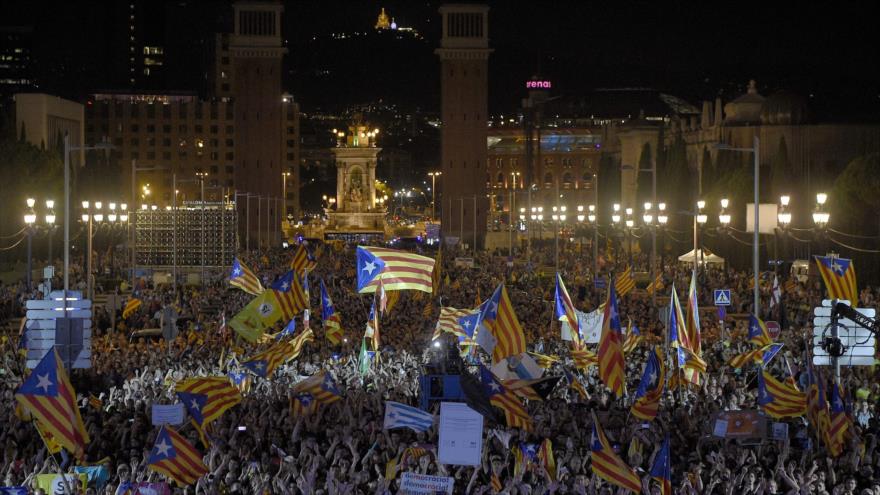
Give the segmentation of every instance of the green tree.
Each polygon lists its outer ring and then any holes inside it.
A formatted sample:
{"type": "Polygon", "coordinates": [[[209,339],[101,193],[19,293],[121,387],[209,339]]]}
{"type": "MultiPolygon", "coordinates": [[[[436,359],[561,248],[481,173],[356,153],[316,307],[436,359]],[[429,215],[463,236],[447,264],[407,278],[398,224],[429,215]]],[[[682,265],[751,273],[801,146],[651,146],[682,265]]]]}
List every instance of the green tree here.
{"type": "Polygon", "coordinates": [[[839,228],[870,235],[877,233],[878,216],[876,212],[880,209],[880,159],[880,154],[874,153],[859,157],[851,161],[835,181],[830,198],[831,202],[830,209],[833,213],[831,218],[833,223],[839,228]]]}

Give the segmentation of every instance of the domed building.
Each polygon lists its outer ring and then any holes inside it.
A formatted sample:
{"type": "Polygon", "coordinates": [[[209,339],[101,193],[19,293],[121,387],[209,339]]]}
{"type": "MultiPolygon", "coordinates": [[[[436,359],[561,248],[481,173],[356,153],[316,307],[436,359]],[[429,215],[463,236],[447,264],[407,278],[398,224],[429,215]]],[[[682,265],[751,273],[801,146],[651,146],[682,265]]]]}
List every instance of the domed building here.
{"type": "MultiPolygon", "coordinates": [[[[714,163],[718,164],[719,145],[737,148],[752,148],[755,135],[759,138],[762,180],[769,179],[771,166],[785,166],[787,174],[794,180],[788,191],[772,191],[769,186],[763,189],[764,200],[769,201],[779,194],[800,192],[810,197],[818,190],[829,187],[835,178],[852,159],[871,152],[880,152],[880,124],[825,122],[814,119],[805,97],[784,89],[776,91],[766,97],[760,94],[757,82],[751,79],[744,94],[723,105],[720,97],[713,103],[703,101],[701,117],[671,119],[666,127],[664,138],[667,145],[681,138],[686,144],[688,162],[698,169],[702,167],[702,157],[708,152],[714,163]]],[[[753,159],[748,153],[732,153],[733,159],[744,163],[753,159]]],[[[703,188],[711,185],[712,178],[707,176],[702,180],[703,188]]]]}

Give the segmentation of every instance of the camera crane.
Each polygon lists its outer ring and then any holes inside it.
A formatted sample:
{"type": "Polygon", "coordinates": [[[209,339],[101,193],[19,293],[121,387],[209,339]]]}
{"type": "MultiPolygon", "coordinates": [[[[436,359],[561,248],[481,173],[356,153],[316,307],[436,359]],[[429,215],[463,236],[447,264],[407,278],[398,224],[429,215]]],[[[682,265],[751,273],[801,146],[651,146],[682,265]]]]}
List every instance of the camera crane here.
{"type": "Polygon", "coordinates": [[[839,384],[840,380],[840,363],[839,358],[846,354],[848,346],[844,345],[839,336],[839,328],[843,326],[838,322],[842,318],[848,319],[857,325],[869,331],[872,335],[877,336],[880,332],[880,323],[877,319],[866,316],[850,306],[837,300],[833,300],[831,310],[831,323],[827,325],[822,335],[820,346],[831,358],[834,369],[835,383],[839,384]],[[830,328],[830,335],[827,334],[830,328]]]}

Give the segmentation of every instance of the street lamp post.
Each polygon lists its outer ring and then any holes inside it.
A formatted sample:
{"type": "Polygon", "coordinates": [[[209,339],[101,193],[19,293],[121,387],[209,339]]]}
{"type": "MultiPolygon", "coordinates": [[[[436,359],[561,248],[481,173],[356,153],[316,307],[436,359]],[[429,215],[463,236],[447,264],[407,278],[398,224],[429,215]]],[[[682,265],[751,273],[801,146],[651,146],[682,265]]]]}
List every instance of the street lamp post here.
{"type": "Polygon", "coordinates": [[[45,221],[48,228],[48,264],[53,265],[52,245],[56,216],[54,210],[54,200],[48,199],[45,202],[47,210],[45,217],[45,221]]]}
{"type": "Polygon", "coordinates": [[[813,220],[822,239],[822,243],[819,248],[823,250],[823,256],[826,250],[824,244],[825,230],[830,220],[830,213],[824,210],[824,206],[827,200],[827,194],[821,192],[816,194],[817,203],[814,211],[812,215],[813,220]]]}
{"type": "MultiPolygon", "coordinates": [[[[611,228],[615,231],[620,228],[622,218],[620,212],[622,206],[618,203],[614,203],[612,207],[612,214],[611,218],[612,222],[611,228]]],[[[617,258],[618,256],[614,257],[617,258]]]]}
{"type": "Polygon", "coordinates": [[[512,186],[510,189],[510,204],[508,205],[509,213],[509,223],[508,227],[509,231],[509,255],[512,262],[513,258],[512,242],[514,229],[513,220],[513,214],[515,207],[515,192],[517,181],[517,177],[521,174],[518,172],[511,172],[512,186]]]}
{"type": "Polygon", "coordinates": [[[64,268],[63,272],[64,288],[64,300],[63,307],[66,312],[69,284],[69,271],[70,217],[70,152],[75,151],[96,150],[101,149],[106,150],[113,149],[113,146],[108,143],[101,143],[94,146],[80,146],[78,147],[70,146],[70,138],[68,134],[64,134],[64,193],[65,197],[64,202],[64,268]]]}
{"type": "Polygon", "coordinates": [[[784,235],[792,220],[792,215],[790,209],[789,211],[790,196],[786,195],[780,196],[780,206],[777,215],[778,224],[776,229],[774,229],[774,274],[778,273],[779,259],[778,248],[779,236],[780,230],[784,235]]]}
{"type": "Polygon", "coordinates": [[[631,270],[633,270],[632,243],[632,231],[634,227],[635,223],[633,216],[633,208],[626,208],[626,218],[625,222],[627,238],[628,250],[628,263],[631,270]]]}
{"type": "Polygon", "coordinates": [[[201,273],[200,277],[202,286],[205,287],[205,263],[206,261],[205,257],[206,253],[205,238],[205,231],[206,227],[205,220],[205,210],[206,206],[205,201],[205,180],[207,176],[207,172],[197,172],[196,175],[200,183],[201,223],[200,248],[201,254],[201,273]]]}
{"type": "Polygon", "coordinates": [[[754,161],[753,165],[754,185],[754,221],[753,244],[753,280],[754,284],[753,295],[753,313],[757,315],[759,312],[760,303],[759,268],[759,197],[760,175],[760,140],[756,134],[753,138],[753,148],[735,148],[724,145],[718,145],[716,149],[752,153],[754,161]]]}
{"type": "Polygon", "coordinates": [[[436,178],[437,176],[442,175],[442,172],[438,171],[433,171],[428,173],[432,180],[432,189],[431,187],[432,195],[432,200],[431,207],[432,205],[431,215],[431,219],[434,223],[436,216],[435,210],[435,206],[436,178]]]}
{"type": "Polygon", "coordinates": [[[29,197],[26,201],[28,208],[24,216],[24,221],[26,226],[27,236],[27,268],[26,281],[27,291],[30,292],[32,285],[32,242],[33,228],[36,221],[36,214],[34,211],[35,199],[29,197]]]}
{"type": "Polygon", "coordinates": [[[694,217],[694,235],[693,239],[694,243],[693,253],[694,253],[693,275],[696,276],[698,272],[700,259],[697,258],[699,253],[699,258],[703,258],[703,254],[700,248],[699,235],[700,227],[708,221],[708,216],[702,211],[705,207],[705,200],[698,200],[696,204],[696,211],[694,217]]]}

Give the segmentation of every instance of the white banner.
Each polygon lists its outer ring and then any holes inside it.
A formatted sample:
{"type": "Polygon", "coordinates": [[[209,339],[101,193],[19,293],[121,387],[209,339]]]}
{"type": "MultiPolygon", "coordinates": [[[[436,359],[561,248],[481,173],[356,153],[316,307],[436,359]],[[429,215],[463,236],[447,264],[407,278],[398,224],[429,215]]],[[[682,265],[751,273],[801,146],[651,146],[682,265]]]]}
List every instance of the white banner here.
{"type": "Polygon", "coordinates": [[[435,476],[419,474],[411,472],[405,472],[402,474],[400,490],[397,492],[401,494],[426,495],[434,495],[445,492],[450,495],[453,493],[454,479],[450,477],[435,476]]]}
{"type": "Polygon", "coordinates": [[[178,404],[166,405],[152,404],[152,425],[157,426],[166,424],[179,425],[183,424],[185,417],[184,403],[176,403],[178,404]]]}
{"type": "Polygon", "coordinates": [[[481,462],[483,421],[483,416],[463,403],[441,402],[438,461],[443,464],[479,466],[481,462]]]}

